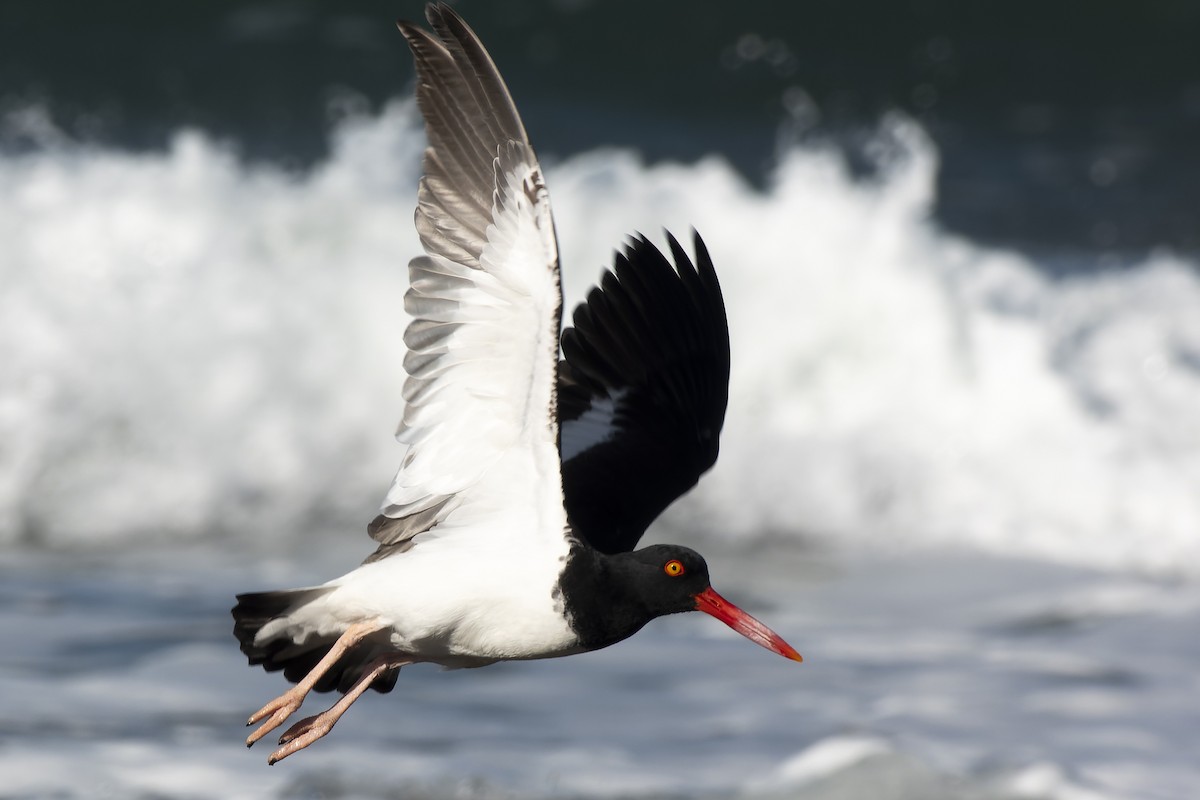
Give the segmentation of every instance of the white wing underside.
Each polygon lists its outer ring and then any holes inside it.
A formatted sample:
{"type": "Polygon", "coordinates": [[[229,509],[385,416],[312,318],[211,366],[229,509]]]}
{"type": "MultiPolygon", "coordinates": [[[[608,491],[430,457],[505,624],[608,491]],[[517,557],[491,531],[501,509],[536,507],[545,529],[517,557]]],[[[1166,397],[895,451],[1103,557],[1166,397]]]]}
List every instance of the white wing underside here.
{"type": "Polygon", "coordinates": [[[482,243],[463,251],[464,229],[481,220],[454,207],[463,200],[423,177],[416,223],[428,255],[412,259],[405,307],[413,319],[403,336],[408,349],[404,365],[409,376],[402,391],[406,405],[396,439],[409,447],[382,506],[383,516],[400,522],[376,539],[401,551],[409,545],[447,536],[478,536],[482,543],[513,547],[512,538],[556,536],[561,544],[566,517],[562,504],[555,404],[561,295],[556,244],[548,197],[535,156],[526,144],[511,140],[499,145],[493,165],[494,191],[482,243]]]}

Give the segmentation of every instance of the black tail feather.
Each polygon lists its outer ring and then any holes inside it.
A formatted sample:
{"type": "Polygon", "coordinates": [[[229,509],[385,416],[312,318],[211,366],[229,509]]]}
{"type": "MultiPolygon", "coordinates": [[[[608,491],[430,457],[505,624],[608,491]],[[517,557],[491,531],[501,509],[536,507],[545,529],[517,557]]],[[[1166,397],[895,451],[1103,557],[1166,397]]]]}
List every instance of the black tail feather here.
{"type": "MultiPolygon", "coordinates": [[[[256,643],[255,638],[260,629],[270,621],[283,617],[331,591],[330,587],[313,588],[242,594],[237,596],[238,604],[231,610],[235,622],[233,632],[250,665],[260,665],[268,672],[282,671],[288,681],[296,683],[303,679],[329,651],[336,639],[311,637],[300,645],[287,636],[256,643]]],[[[326,672],[314,687],[317,692],[339,691],[345,694],[358,679],[377,652],[365,642],[344,655],[335,666],[326,672]]],[[[389,692],[395,685],[398,673],[396,668],[385,673],[374,681],[371,688],[384,693],[389,692]]]]}

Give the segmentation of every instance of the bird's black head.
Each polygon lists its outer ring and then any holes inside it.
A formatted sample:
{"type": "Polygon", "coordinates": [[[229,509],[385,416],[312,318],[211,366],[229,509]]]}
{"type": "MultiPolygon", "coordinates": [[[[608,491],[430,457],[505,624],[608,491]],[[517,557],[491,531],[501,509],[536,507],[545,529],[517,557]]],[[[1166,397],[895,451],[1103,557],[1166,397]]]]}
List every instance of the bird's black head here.
{"type": "Polygon", "coordinates": [[[700,554],[686,547],[664,544],[651,546],[623,555],[614,566],[623,573],[628,582],[628,590],[637,598],[648,613],[653,617],[695,610],[698,604],[695,597],[711,587],[707,563],[700,554]]]}
{"type": "Polygon", "coordinates": [[[801,656],[780,637],[760,622],[720,596],[711,586],[707,564],[702,556],[688,548],[675,545],[654,545],[632,552],[623,552],[607,555],[589,548],[578,549],[560,578],[560,589],[568,619],[586,650],[605,647],[630,636],[655,617],[696,610],[713,616],[756,643],[790,659],[801,661],[801,656]]]}

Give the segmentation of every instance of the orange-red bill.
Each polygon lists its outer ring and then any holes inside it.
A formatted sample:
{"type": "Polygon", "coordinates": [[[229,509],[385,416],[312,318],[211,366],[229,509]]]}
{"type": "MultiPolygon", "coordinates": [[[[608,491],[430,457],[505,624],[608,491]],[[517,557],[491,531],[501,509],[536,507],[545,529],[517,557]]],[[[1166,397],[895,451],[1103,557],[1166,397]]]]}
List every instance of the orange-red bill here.
{"type": "Polygon", "coordinates": [[[723,598],[710,587],[695,595],[696,609],[716,618],[747,638],[765,648],[792,660],[799,662],[803,660],[801,655],[772,630],[749,614],[723,598]]]}

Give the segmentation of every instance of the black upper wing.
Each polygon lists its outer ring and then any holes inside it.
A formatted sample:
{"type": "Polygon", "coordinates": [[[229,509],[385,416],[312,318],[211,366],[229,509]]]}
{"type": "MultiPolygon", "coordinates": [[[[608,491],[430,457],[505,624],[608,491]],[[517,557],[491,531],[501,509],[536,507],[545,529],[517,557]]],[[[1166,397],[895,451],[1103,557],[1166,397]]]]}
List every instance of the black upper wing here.
{"type": "Polygon", "coordinates": [[[632,241],[615,258],[614,268],[574,311],[573,326],[563,332],[558,391],[563,485],[567,512],[576,534],[605,554],[632,550],[651,522],[715,463],[727,403],[730,362],[728,328],[721,291],[708,253],[698,234],[694,234],[695,266],[677,241],[667,234],[675,266],[642,235],[632,241]]]}

